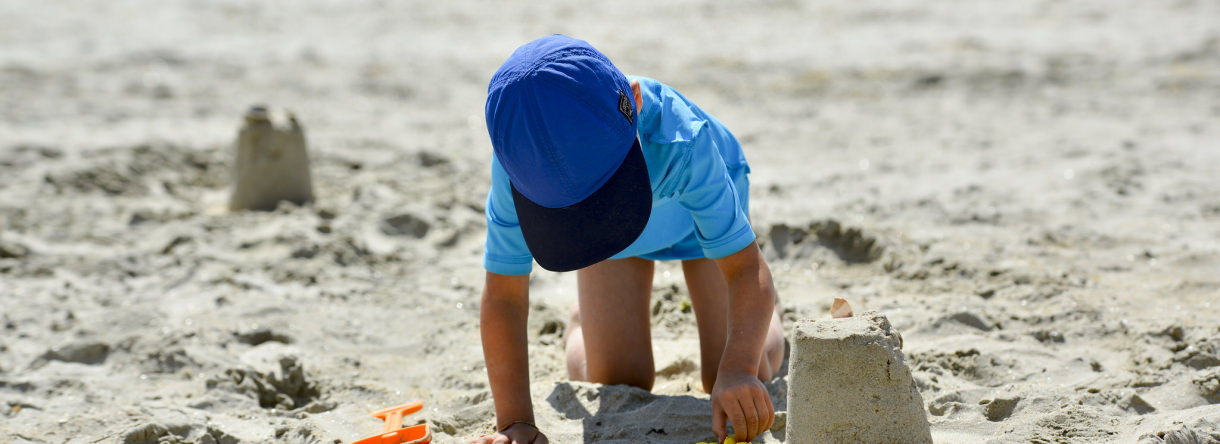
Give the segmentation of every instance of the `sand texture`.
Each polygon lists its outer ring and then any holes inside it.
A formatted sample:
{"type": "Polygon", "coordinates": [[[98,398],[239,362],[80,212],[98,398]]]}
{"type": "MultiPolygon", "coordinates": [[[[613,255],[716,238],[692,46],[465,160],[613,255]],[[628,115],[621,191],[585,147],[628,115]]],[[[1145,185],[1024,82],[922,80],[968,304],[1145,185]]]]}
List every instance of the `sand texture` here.
{"type": "MultiPolygon", "coordinates": [[[[495,426],[477,331],[490,148],[482,116],[487,80],[517,45],[554,31],[586,38],[625,70],[669,82],[733,129],[751,161],[751,218],[775,277],[788,329],[799,319],[828,319],[832,298],[846,298],[857,312],[881,312],[904,338],[902,351],[924,403],[934,442],[1149,443],[1220,441],[1220,3],[1212,0],[1136,1],[768,1],[484,2],[116,0],[97,2],[0,0],[0,409],[0,443],[347,443],[382,429],[369,412],[415,400],[426,406],[406,421],[430,423],[438,443],[461,442],[495,426]],[[307,137],[314,202],[279,204],[270,211],[229,211],[237,139],[245,111],[253,104],[293,110],[307,137]]],[[[529,328],[533,399],[538,423],[554,442],[673,443],[712,441],[710,405],[700,386],[696,328],[679,264],[658,264],[651,311],[658,380],[653,392],[566,381],[562,347],[568,307],[575,299],[575,274],[534,273],[529,328]]],[[[788,375],[766,382],[778,411],[787,411],[788,375]]],[[[760,442],[784,442],[784,413],[760,442]]]]}

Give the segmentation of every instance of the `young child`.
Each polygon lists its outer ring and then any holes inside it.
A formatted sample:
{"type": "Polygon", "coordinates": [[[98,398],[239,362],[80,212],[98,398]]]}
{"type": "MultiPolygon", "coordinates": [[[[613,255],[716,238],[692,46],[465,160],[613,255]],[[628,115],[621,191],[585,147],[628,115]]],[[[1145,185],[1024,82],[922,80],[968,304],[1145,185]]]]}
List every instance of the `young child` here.
{"type": "Polygon", "coordinates": [[[737,140],[721,123],[668,86],[650,78],[625,76],[601,53],[586,42],[554,34],[523,45],[500,67],[490,82],[485,114],[494,152],[491,187],[486,207],[488,228],[484,256],[486,279],[481,308],[481,333],[486,366],[496,409],[497,433],[472,439],[470,443],[547,443],[546,436],[534,425],[527,352],[528,287],[532,261],[551,271],[577,271],[579,307],[567,332],[566,349],[570,378],[608,384],[627,384],[651,390],[655,375],[650,336],[649,304],[655,260],[680,260],[698,326],[704,389],[711,389],[713,432],[723,441],[730,421],[738,440],[749,441],[771,427],[775,412],[761,380],[771,379],[782,361],[783,339],[770,272],[761,256],[748,220],[748,166],[737,140]]]}

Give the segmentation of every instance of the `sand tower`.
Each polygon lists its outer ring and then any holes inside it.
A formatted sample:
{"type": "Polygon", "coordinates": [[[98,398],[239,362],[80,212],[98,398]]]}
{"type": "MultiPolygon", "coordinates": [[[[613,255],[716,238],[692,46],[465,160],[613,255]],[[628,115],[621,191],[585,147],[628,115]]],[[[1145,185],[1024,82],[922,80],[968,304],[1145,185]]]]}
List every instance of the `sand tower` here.
{"type": "Polygon", "coordinates": [[[236,155],[234,173],[234,185],[229,204],[229,210],[273,210],[281,200],[300,204],[311,201],[314,197],[309,162],[303,130],[291,112],[273,115],[266,107],[257,105],[250,108],[246,113],[236,141],[236,155]]]}
{"type": "Polygon", "coordinates": [[[901,351],[902,339],[883,315],[875,312],[864,312],[854,316],[834,319],[797,321],[792,339],[789,369],[788,411],[786,435],[789,444],[839,443],[932,443],[930,429],[923,403],[901,351]]]}

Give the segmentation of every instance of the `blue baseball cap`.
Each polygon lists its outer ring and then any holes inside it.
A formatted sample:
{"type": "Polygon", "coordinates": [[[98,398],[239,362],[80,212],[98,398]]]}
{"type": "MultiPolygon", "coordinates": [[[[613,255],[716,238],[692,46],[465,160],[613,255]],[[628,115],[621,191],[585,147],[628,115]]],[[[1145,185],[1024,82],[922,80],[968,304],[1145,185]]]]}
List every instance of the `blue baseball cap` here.
{"type": "Polygon", "coordinates": [[[485,115],[494,153],[509,177],[514,204],[526,244],[538,265],[553,271],[569,271],[583,268],[613,256],[634,242],[646,225],[651,211],[651,185],[636,131],[637,116],[630,83],[608,58],[585,41],[554,34],[520,46],[496,72],[489,83],[485,115]]]}

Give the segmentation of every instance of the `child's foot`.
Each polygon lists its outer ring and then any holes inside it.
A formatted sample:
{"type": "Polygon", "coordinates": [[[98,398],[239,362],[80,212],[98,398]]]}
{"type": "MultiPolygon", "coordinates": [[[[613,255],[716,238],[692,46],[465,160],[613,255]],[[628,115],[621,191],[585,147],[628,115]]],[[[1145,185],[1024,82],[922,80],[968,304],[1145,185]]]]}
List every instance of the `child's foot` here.
{"type": "Polygon", "coordinates": [[[586,374],[587,362],[583,339],[583,332],[580,324],[581,318],[580,314],[579,303],[577,302],[571,306],[569,321],[564,334],[566,361],[569,374],[569,379],[575,381],[584,381],[588,379],[586,374]]]}

